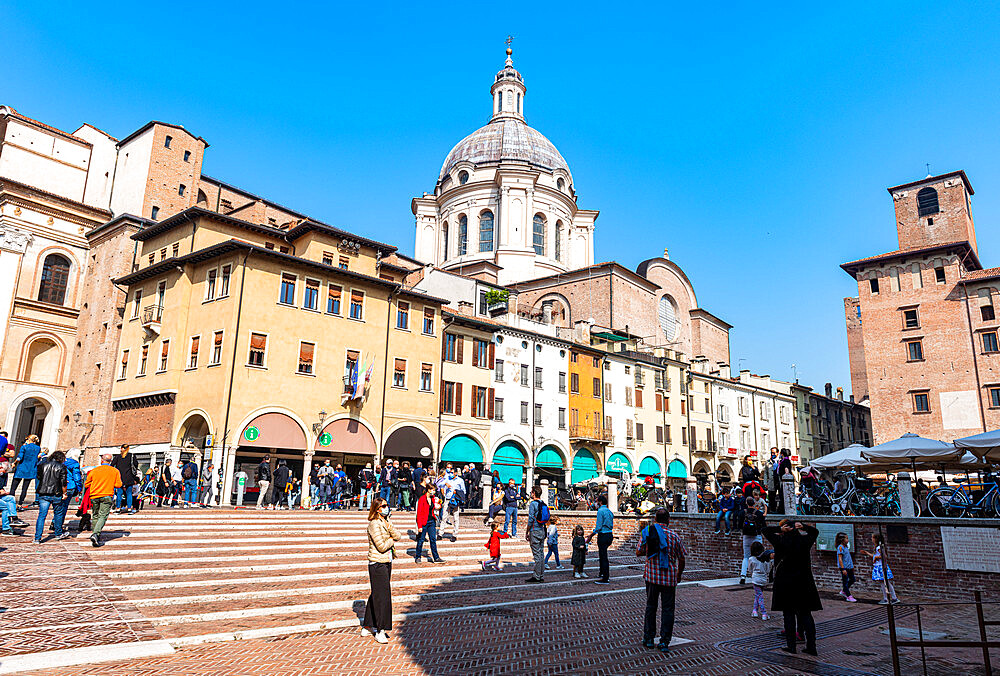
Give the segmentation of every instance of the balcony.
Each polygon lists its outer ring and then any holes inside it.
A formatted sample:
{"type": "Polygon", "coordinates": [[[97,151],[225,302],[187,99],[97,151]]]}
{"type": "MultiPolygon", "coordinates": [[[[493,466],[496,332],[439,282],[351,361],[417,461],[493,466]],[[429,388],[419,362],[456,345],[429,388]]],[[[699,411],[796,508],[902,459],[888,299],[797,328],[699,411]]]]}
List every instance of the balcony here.
{"type": "Polygon", "coordinates": [[[613,443],[613,436],[610,430],[602,430],[599,425],[578,425],[570,425],[570,430],[569,435],[571,440],[576,440],[591,441],[603,443],[613,443]]]}
{"type": "Polygon", "coordinates": [[[635,387],[643,387],[645,384],[645,373],[637,370],[635,374],[635,387]]]}
{"type": "Polygon", "coordinates": [[[631,437],[627,437],[626,442],[626,447],[630,449],[634,449],[635,447],[635,439],[631,437]]]}
{"type": "Polygon", "coordinates": [[[159,305],[150,305],[143,309],[141,317],[141,323],[143,328],[159,336],[161,329],[161,323],[163,311],[163,306],[159,305]]]}

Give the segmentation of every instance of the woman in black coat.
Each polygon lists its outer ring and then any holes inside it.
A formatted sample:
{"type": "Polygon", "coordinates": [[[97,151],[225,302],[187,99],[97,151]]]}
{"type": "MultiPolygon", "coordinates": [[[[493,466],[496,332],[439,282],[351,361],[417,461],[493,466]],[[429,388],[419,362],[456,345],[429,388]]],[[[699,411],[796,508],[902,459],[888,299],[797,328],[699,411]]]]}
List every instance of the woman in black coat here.
{"type": "Polygon", "coordinates": [[[787,647],[782,649],[795,654],[796,622],[799,630],[805,634],[806,642],[805,652],[811,655],[817,655],[815,625],[811,613],[822,609],[818,591],[812,574],[810,552],[818,537],[818,529],[785,519],[777,526],[767,526],[762,533],[773,546],[775,551],[774,578],[772,598],[772,610],[783,612],[787,647]]]}

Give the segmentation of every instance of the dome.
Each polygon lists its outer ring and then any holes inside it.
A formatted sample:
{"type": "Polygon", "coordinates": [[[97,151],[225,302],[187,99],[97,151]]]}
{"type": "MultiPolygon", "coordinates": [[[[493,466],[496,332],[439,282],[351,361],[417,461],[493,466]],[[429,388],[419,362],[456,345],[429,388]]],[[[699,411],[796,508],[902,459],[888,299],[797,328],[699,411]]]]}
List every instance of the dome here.
{"type": "Polygon", "coordinates": [[[552,143],[542,134],[528,125],[518,117],[501,117],[495,119],[466,137],[453,148],[445,160],[439,176],[439,181],[452,171],[457,164],[464,161],[477,165],[495,164],[505,161],[525,162],[533,166],[550,171],[561,169],[571,176],[567,163],[552,143]]]}

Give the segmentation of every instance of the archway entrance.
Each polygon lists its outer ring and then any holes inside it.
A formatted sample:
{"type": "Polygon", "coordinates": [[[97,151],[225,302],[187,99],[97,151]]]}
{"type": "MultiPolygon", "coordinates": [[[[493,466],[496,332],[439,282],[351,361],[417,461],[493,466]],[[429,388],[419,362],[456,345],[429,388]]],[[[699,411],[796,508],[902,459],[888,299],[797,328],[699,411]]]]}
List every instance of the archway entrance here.
{"type": "Polygon", "coordinates": [[[613,453],[607,461],[605,470],[608,475],[618,478],[622,477],[623,472],[632,475],[632,466],[630,460],[624,455],[620,453],[613,453]]]}
{"type": "Polygon", "coordinates": [[[520,445],[513,441],[508,440],[500,444],[494,453],[492,461],[491,470],[498,470],[501,481],[505,484],[513,478],[516,484],[522,484],[524,480],[525,454],[520,445]]]}
{"type": "Polygon", "coordinates": [[[18,449],[24,444],[26,437],[33,434],[42,439],[49,410],[49,405],[42,399],[31,397],[18,404],[14,418],[14,433],[10,441],[18,449]]]}
{"type": "MultiPolygon", "coordinates": [[[[256,502],[259,490],[256,482],[256,469],[264,455],[270,455],[272,469],[277,466],[279,460],[284,460],[296,478],[302,479],[304,464],[303,453],[308,449],[305,433],[296,421],[288,415],[278,412],[269,412],[256,417],[241,430],[238,444],[234,469],[235,473],[244,472],[247,477],[245,502],[256,502]]],[[[234,480],[232,492],[236,494],[236,484],[234,480]]],[[[224,496],[225,500],[234,496],[224,496]]]]}
{"type": "Polygon", "coordinates": [[[671,486],[676,490],[682,490],[686,487],[687,473],[687,468],[683,461],[676,459],[669,463],[668,468],[668,480],[671,486]]]}
{"type": "Polygon", "coordinates": [[[483,462],[483,455],[481,446],[475,439],[468,435],[460,434],[449,439],[442,450],[440,458],[439,465],[443,465],[448,462],[459,465],[470,463],[475,463],[482,466],[483,462]]]}
{"type": "Polygon", "coordinates": [[[597,459],[591,451],[585,448],[581,448],[575,453],[573,461],[573,467],[571,479],[573,484],[590,481],[599,475],[597,459]]]}
{"type": "Polygon", "coordinates": [[[644,480],[648,477],[652,477],[656,484],[660,485],[662,477],[661,474],[661,467],[659,461],[652,457],[646,456],[641,462],[639,468],[639,475],[640,479],[644,480]]]}
{"type": "Polygon", "coordinates": [[[566,473],[563,458],[559,450],[555,446],[549,445],[545,445],[535,458],[535,470],[536,480],[547,479],[550,486],[555,486],[559,488],[565,488],[566,473]]]}
{"type": "Polygon", "coordinates": [[[395,430],[390,434],[383,447],[382,454],[383,458],[401,459],[408,458],[412,461],[423,461],[425,466],[430,464],[432,453],[432,445],[428,436],[422,429],[412,426],[403,426],[395,430]]]}

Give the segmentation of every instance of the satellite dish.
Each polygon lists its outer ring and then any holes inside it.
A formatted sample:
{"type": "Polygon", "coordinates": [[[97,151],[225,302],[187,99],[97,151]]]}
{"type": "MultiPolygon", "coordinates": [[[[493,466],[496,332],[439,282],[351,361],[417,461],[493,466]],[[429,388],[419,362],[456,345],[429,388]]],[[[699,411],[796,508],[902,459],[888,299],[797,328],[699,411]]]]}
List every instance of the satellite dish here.
{"type": "Polygon", "coordinates": [[[425,446],[426,447],[422,447],[419,451],[420,455],[424,457],[430,457],[431,455],[431,450],[430,448],[425,446]]]}

